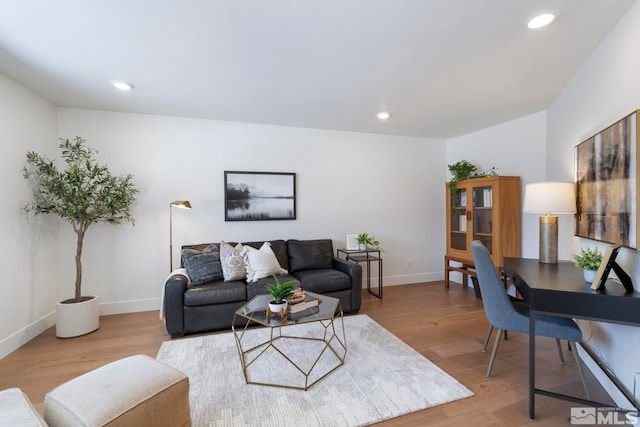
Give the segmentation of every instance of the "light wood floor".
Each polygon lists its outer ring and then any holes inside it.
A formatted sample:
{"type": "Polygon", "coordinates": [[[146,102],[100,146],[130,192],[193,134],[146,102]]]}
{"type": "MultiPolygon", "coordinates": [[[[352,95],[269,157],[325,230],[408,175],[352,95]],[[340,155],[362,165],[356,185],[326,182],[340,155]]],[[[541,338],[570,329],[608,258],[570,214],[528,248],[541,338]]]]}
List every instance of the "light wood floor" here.
{"type": "MultiPolygon", "coordinates": [[[[509,333],[509,339],[501,344],[490,381],[485,378],[490,352],[482,353],[481,348],[488,326],[480,300],[476,299],[473,290],[453,283],[449,291],[444,291],[442,282],[427,283],[385,287],[383,301],[364,292],[362,307],[359,313],[368,315],[473,391],[474,397],[399,417],[380,424],[386,426],[515,426],[535,424],[541,426],[568,426],[572,403],[537,395],[536,420],[529,420],[527,397],[528,371],[528,335],[509,333]]],[[[144,354],[155,357],[162,342],[169,339],[157,311],[101,317],[100,329],[86,336],[70,339],[57,339],[53,327],[0,361],[0,388],[19,387],[29,396],[37,410],[41,412],[45,393],[60,383],[109,362],[134,354],[144,354]]],[[[566,365],[560,365],[554,340],[537,338],[537,383],[539,387],[583,397],[583,392],[573,358],[564,346],[566,365]]],[[[609,403],[609,398],[586,368],[587,381],[594,399],[609,403]]]]}

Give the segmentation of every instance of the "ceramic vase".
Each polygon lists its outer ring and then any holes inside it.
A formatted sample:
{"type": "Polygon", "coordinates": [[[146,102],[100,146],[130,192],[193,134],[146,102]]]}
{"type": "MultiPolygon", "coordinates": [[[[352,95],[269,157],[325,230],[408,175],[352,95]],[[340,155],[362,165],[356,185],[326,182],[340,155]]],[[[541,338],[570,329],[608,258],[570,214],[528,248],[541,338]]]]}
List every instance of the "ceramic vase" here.
{"type": "Polygon", "coordinates": [[[274,314],[280,314],[284,309],[286,312],[287,302],[280,303],[278,304],[273,301],[269,302],[269,311],[274,314]]]}
{"type": "Polygon", "coordinates": [[[586,282],[591,283],[592,283],[595,278],[596,272],[596,270],[583,270],[584,278],[586,282]]]}

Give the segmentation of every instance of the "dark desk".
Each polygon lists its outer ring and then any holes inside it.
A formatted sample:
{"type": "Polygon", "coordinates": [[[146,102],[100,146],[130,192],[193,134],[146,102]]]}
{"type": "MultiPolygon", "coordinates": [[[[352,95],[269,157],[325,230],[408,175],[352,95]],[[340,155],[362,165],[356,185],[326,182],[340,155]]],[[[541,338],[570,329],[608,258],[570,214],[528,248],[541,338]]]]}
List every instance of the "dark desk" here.
{"type": "Polygon", "coordinates": [[[574,263],[562,260],[556,264],[543,264],[536,259],[504,258],[504,271],[508,278],[512,278],[516,287],[529,306],[530,312],[529,387],[529,400],[530,418],[535,419],[535,393],[562,399],[589,406],[604,406],[595,402],[535,388],[535,315],[541,313],[567,317],[640,326],[640,292],[626,294],[623,285],[610,279],[602,291],[593,291],[585,281],[581,270],[575,267],[574,263]]]}

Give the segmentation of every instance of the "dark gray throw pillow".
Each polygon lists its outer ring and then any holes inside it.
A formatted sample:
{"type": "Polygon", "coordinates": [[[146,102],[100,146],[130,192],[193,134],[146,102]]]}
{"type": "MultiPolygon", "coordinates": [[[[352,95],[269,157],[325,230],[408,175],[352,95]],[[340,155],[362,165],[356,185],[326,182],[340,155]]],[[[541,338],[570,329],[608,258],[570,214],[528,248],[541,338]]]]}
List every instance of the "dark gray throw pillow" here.
{"type": "Polygon", "coordinates": [[[288,250],[290,262],[290,271],[294,272],[302,270],[315,269],[328,269],[332,268],[332,260],[333,254],[332,241],[328,239],[314,240],[300,240],[292,239],[287,241],[288,250]]]}
{"type": "Polygon", "coordinates": [[[220,258],[220,254],[212,244],[202,251],[191,249],[183,249],[181,254],[182,258],[182,262],[191,280],[192,285],[197,285],[212,281],[224,280],[220,258]]]}

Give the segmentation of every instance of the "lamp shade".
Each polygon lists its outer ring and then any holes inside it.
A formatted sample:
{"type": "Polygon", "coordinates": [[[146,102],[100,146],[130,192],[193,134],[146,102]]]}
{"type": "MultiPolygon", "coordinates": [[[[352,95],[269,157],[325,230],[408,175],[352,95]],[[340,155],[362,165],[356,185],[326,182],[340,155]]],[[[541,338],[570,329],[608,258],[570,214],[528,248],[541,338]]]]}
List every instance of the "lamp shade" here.
{"type": "Polygon", "coordinates": [[[175,207],[183,209],[190,209],[192,208],[189,201],[174,201],[170,203],[170,204],[171,207],[175,207]]]}
{"type": "Polygon", "coordinates": [[[540,182],[540,183],[526,184],[523,211],[530,213],[576,214],[575,185],[573,182],[540,182]]]}

